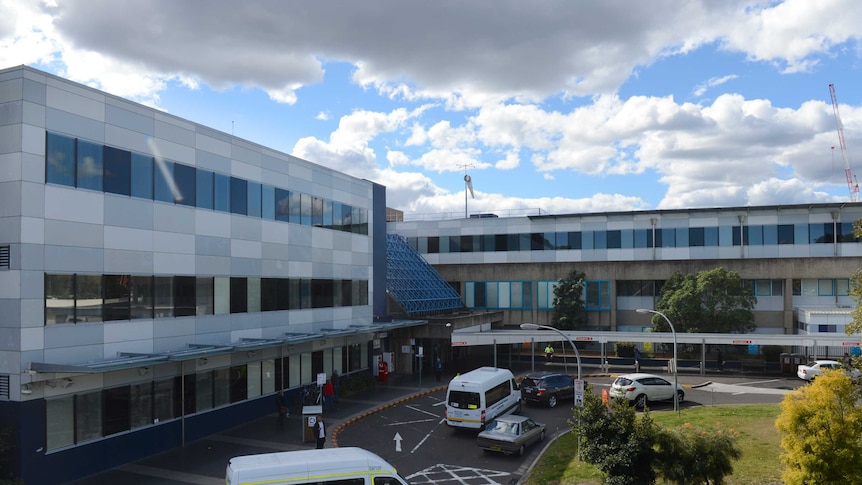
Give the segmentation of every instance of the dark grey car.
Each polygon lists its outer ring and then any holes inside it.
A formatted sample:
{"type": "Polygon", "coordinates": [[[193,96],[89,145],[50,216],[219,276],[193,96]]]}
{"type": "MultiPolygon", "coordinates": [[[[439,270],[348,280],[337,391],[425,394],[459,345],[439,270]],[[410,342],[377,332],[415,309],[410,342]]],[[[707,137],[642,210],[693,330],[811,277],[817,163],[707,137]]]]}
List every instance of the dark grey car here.
{"type": "Polygon", "coordinates": [[[573,404],[575,388],[575,380],[571,375],[546,371],[531,373],[524,377],[520,384],[521,394],[523,400],[528,403],[546,405],[553,408],[558,404],[566,399],[573,404]]]}

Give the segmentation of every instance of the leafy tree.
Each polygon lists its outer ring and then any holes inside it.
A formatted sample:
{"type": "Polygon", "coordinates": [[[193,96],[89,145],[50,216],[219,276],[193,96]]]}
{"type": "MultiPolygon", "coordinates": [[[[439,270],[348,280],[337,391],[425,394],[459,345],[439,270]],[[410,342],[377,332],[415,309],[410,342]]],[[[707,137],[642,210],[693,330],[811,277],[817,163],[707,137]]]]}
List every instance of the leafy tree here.
{"type": "MultiPolygon", "coordinates": [[[[857,270],[851,278],[850,281],[849,294],[857,304],[852,313],[852,321],[845,327],[845,331],[848,335],[852,335],[862,333],[862,270],[857,270]]],[[[862,220],[857,220],[853,225],[854,235],[858,238],[862,238],[862,220]]]]}
{"type": "Polygon", "coordinates": [[[812,383],[785,395],[781,405],[781,413],[776,421],[776,427],[781,435],[782,461],[786,467],[782,477],[787,485],[818,484],[822,485],[862,483],[862,426],[862,392],[858,383],[840,371],[827,371],[812,383]]]}
{"type": "Polygon", "coordinates": [[[550,324],[556,328],[563,329],[573,330],[585,327],[588,321],[582,296],[583,296],[585,274],[573,269],[568,276],[559,280],[558,284],[554,290],[554,313],[550,324]]]}
{"type": "MultiPolygon", "coordinates": [[[[664,283],[659,300],[656,304],[656,310],[662,312],[673,322],[676,332],[681,333],[693,332],[738,333],[750,332],[756,328],[752,310],[757,300],[748,287],[744,286],[738,274],[720,267],[710,270],[704,270],[695,275],[686,275],[676,272],[664,283]]],[[[661,316],[655,315],[653,319],[653,329],[657,331],[670,331],[667,324],[661,316]]]]}
{"type": "Polygon", "coordinates": [[[653,466],[657,459],[655,444],[660,428],[651,418],[647,409],[638,419],[634,406],[623,400],[611,400],[608,408],[603,404],[600,396],[596,393],[584,393],[584,403],[582,407],[573,409],[573,417],[568,421],[574,432],[581,436],[581,456],[587,462],[592,464],[605,474],[607,484],[616,485],[654,484],[656,480],[656,473],[653,466]]]}
{"type": "Polygon", "coordinates": [[[719,422],[715,431],[709,432],[697,429],[687,423],[675,429],[667,429],[657,437],[659,458],[657,467],[665,480],[679,485],[704,484],[720,485],[724,482],[724,478],[732,473],[733,461],[741,458],[741,450],[736,446],[737,434],[734,430],[722,430],[719,422]]]}

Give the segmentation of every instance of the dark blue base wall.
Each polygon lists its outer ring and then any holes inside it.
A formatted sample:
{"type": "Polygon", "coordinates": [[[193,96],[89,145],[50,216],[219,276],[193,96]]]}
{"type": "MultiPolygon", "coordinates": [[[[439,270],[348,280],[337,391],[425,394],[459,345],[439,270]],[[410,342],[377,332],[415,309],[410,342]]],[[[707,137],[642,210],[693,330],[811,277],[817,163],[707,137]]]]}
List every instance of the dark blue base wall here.
{"type": "MultiPolygon", "coordinates": [[[[25,484],[64,483],[97,473],[181,446],[183,442],[182,432],[183,426],[182,420],[177,419],[154,426],[125,433],[52,453],[45,454],[45,401],[41,399],[27,402],[0,402],[0,429],[12,426],[15,448],[4,464],[10,470],[0,469],[22,479],[25,484]]],[[[274,412],[273,396],[265,396],[261,398],[190,416],[185,417],[185,444],[250,421],[274,412]]]]}

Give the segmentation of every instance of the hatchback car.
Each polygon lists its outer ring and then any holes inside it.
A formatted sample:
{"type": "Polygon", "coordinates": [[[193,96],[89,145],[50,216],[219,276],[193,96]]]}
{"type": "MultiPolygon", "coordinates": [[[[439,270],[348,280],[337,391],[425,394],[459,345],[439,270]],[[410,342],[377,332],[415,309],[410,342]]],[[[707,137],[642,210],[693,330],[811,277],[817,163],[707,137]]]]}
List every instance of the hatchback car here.
{"type": "Polygon", "coordinates": [[[485,451],[494,451],[503,453],[507,455],[517,454],[522,456],[529,445],[545,440],[545,425],[537,422],[530,418],[525,416],[511,414],[505,416],[501,416],[492,421],[477,437],[477,445],[485,451]]]}
{"type": "Polygon", "coordinates": [[[573,377],[566,374],[543,371],[529,374],[522,379],[520,386],[522,399],[527,403],[532,404],[542,404],[553,408],[564,399],[574,400],[575,382],[573,377]]]}
{"type": "Polygon", "coordinates": [[[651,401],[673,400],[675,398],[680,402],[684,401],[685,392],[683,387],[678,384],[675,390],[673,383],[660,376],[644,373],[619,375],[612,384],[609,393],[610,397],[626,399],[634,403],[636,407],[643,409],[651,401]]]}

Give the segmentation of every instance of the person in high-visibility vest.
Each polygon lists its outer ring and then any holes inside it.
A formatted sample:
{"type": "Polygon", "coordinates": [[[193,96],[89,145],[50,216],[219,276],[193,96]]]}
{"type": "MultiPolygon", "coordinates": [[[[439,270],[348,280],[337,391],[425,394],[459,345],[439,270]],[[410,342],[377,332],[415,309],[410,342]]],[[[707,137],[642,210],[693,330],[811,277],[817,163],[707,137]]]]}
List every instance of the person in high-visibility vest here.
{"type": "Polygon", "coordinates": [[[551,363],[553,358],[554,350],[553,346],[549,343],[545,348],[546,360],[549,363],[551,363]]]}

